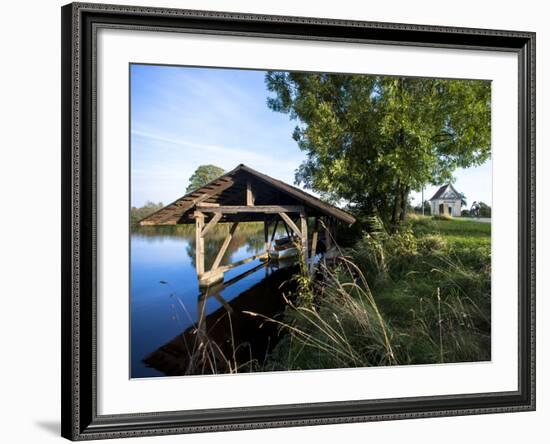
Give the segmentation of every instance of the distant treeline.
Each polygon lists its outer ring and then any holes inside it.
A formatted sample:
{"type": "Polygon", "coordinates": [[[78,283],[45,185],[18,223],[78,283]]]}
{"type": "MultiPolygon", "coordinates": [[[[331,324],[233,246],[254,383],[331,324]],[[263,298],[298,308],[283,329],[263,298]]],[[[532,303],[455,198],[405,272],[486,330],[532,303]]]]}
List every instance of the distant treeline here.
{"type": "Polygon", "coordinates": [[[164,206],[162,202],[155,203],[148,200],[145,205],[141,207],[131,207],[130,216],[130,221],[131,225],[135,225],[142,219],[160,209],[164,206]]]}

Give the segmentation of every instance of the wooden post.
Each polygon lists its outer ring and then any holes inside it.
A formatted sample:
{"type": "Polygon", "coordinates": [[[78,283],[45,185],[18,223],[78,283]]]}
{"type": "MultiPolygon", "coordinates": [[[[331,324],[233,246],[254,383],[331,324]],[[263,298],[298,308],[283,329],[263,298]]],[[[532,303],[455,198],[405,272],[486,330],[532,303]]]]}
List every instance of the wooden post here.
{"type": "Polygon", "coordinates": [[[252,190],[251,183],[250,179],[248,179],[246,185],[246,205],[249,206],[253,206],[254,204],[254,195],[252,190]]]}
{"type": "Polygon", "coordinates": [[[310,257],[310,274],[313,274],[314,266],[314,260],[316,252],[317,245],[318,239],[318,219],[316,216],[314,223],[314,225],[312,237],[312,243],[310,257]]]}
{"type": "Polygon", "coordinates": [[[303,254],[306,267],[307,267],[308,263],[308,242],[307,221],[307,217],[305,213],[300,213],[301,229],[300,231],[301,233],[302,246],[303,254]]]}
{"type": "Polygon", "coordinates": [[[204,272],[204,238],[202,234],[204,225],[204,214],[196,211],[195,214],[195,220],[196,226],[195,230],[196,252],[196,271],[199,278],[204,272]]]}
{"type": "Polygon", "coordinates": [[[266,253],[268,251],[270,246],[269,237],[269,223],[267,219],[266,217],[264,220],[264,245],[266,253]]]}

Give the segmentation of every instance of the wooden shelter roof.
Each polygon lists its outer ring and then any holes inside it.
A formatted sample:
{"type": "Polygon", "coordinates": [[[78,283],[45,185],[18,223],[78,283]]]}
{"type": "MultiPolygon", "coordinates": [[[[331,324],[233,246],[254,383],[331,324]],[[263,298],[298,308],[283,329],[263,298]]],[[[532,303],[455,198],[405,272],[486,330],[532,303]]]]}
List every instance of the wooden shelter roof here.
{"type": "Polygon", "coordinates": [[[273,214],[279,212],[278,206],[285,206],[287,212],[292,212],[292,208],[302,208],[307,216],[327,216],[352,225],[356,221],[352,215],[313,196],[296,187],[287,184],[257,171],[241,163],[234,169],[203,186],[183,196],[140,221],[140,225],[168,225],[194,223],[194,211],[202,206],[219,206],[232,211],[224,211],[220,222],[230,222],[235,220],[248,221],[259,221],[264,220],[266,214],[272,211],[267,207],[271,206],[273,214]],[[257,210],[247,204],[247,190],[250,186],[254,196],[254,205],[258,206],[257,210]]]}

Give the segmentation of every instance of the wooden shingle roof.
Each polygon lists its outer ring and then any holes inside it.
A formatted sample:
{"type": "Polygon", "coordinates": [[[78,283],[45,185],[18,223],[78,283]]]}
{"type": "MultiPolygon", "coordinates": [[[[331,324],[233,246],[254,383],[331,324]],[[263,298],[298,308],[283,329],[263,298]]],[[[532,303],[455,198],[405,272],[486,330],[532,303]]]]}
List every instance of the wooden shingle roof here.
{"type": "MultiPolygon", "coordinates": [[[[246,206],[246,195],[247,183],[251,184],[254,193],[255,205],[265,206],[270,205],[301,205],[308,216],[327,216],[352,225],[356,221],[353,216],[345,211],[327,203],[308,193],[298,188],[259,172],[241,163],[234,169],[203,186],[183,196],[140,221],[140,225],[168,225],[194,223],[193,215],[196,205],[246,206]]],[[[247,213],[245,207],[239,215],[240,220],[254,221],[263,220],[265,214],[257,213],[247,213]]],[[[226,214],[221,221],[230,222],[234,216],[226,214]]]]}

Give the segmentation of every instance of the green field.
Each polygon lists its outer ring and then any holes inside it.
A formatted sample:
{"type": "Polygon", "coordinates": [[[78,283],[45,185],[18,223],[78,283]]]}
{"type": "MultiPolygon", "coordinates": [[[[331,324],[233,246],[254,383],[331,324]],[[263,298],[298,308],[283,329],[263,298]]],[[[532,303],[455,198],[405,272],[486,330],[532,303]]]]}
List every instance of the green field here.
{"type": "Polygon", "coordinates": [[[300,290],[279,322],[282,330],[289,332],[272,353],[267,365],[268,369],[291,369],[332,368],[382,365],[463,362],[490,360],[491,266],[491,224],[468,220],[435,220],[429,217],[411,216],[405,227],[390,235],[376,218],[363,223],[367,227],[355,242],[344,251],[346,258],[339,265],[323,268],[314,281],[309,280],[304,272],[300,279],[300,290]]]}

